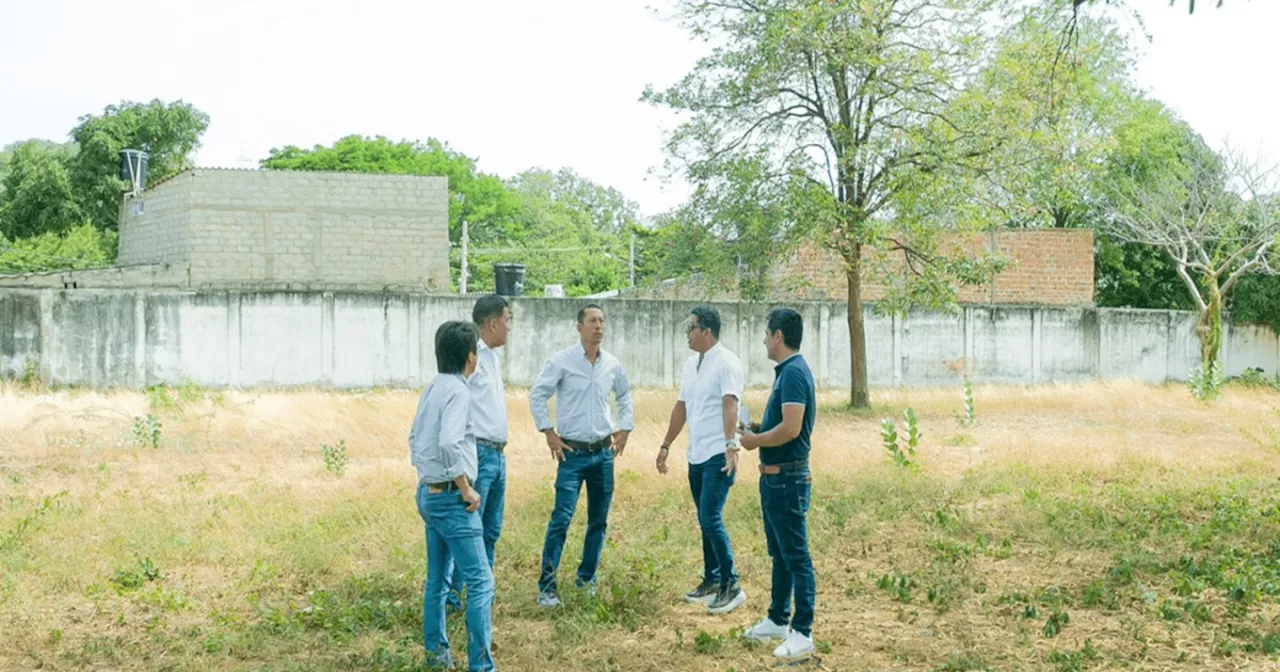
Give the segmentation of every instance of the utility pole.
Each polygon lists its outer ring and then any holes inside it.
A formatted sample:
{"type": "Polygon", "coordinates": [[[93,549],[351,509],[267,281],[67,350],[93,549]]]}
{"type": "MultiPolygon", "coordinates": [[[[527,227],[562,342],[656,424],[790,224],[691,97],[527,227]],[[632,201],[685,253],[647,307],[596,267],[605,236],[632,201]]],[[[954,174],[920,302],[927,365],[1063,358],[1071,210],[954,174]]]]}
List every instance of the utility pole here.
{"type": "Polygon", "coordinates": [[[629,270],[630,287],[635,288],[635,233],[633,232],[630,238],[629,270]]]}
{"type": "Polygon", "coordinates": [[[459,283],[460,295],[467,295],[468,267],[468,222],[462,220],[461,243],[461,252],[460,275],[459,283]]]}

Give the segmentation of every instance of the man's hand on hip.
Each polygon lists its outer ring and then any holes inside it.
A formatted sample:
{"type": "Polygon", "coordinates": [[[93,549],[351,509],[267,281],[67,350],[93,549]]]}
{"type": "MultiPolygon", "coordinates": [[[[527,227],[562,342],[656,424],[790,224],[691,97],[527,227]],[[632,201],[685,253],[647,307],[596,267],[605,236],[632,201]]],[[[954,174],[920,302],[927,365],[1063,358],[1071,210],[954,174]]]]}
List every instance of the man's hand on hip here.
{"type": "Polygon", "coordinates": [[[474,488],[468,487],[461,493],[467,512],[474,512],[478,510],[481,502],[481,498],[478,492],[474,488]]]}
{"type": "Polygon", "coordinates": [[[550,450],[552,458],[558,462],[562,462],[565,460],[564,451],[567,447],[557,433],[553,430],[546,430],[544,433],[546,437],[547,444],[550,450]]]}
{"type": "Polygon", "coordinates": [[[612,435],[612,447],[614,456],[617,457],[621,456],[624,452],[630,431],[621,430],[616,432],[612,435]]]}

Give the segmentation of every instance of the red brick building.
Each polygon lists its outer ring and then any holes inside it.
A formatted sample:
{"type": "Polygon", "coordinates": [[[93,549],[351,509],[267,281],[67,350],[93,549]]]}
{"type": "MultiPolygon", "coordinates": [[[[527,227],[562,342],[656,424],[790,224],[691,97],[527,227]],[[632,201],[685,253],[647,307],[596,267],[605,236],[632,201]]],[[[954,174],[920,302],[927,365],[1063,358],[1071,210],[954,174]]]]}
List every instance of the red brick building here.
{"type": "MultiPolygon", "coordinates": [[[[1049,306],[1087,306],[1093,304],[1094,288],[1093,234],[1090,230],[1070,229],[1046,230],[1001,230],[988,233],[954,237],[944,242],[944,247],[959,244],[976,255],[995,252],[1009,261],[1008,266],[989,285],[960,288],[959,302],[969,304],[1038,305],[1049,306]]],[[[847,300],[847,284],[843,261],[838,254],[815,244],[807,244],[800,247],[789,260],[770,272],[769,294],[772,299],[814,300],[847,300]]],[[[625,292],[630,296],[699,300],[736,298],[732,282],[707,284],[691,281],[663,283],[660,287],[625,292]]],[[[884,294],[884,285],[869,271],[863,274],[863,299],[872,302],[884,294]]]]}

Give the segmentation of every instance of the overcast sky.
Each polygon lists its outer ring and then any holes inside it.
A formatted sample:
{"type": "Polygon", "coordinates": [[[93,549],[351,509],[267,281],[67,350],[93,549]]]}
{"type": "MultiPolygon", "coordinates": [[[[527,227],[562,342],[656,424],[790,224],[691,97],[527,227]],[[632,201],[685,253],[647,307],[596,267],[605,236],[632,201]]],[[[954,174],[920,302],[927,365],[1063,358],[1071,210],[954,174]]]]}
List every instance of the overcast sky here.
{"type": "MultiPolygon", "coordinates": [[[[480,169],[506,177],[530,167],[570,167],[597,182],[619,188],[649,216],[682,202],[688,190],[663,184],[648,172],[662,164],[662,130],[672,125],[672,116],[638,101],[645,84],[667,85],[685,73],[702,50],[672,23],[656,20],[650,6],[665,7],[662,0],[229,0],[196,3],[184,0],[0,0],[4,37],[0,42],[0,145],[33,137],[63,140],[79,116],[121,100],[184,99],[212,117],[196,162],[203,166],[253,166],[275,146],[328,144],[346,134],[383,135],[396,140],[435,137],[479,160],[480,169]]],[[[1280,59],[1280,0],[1229,0],[1221,10],[1204,0],[1193,16],[1163,0],[1130,0],[1141,12],[1152,42],[1141,41],[1137,83],[1168,104],[1211,142],[1226,141],[1280,160],[1280,93],[1274,83],[1280,59]]]]}

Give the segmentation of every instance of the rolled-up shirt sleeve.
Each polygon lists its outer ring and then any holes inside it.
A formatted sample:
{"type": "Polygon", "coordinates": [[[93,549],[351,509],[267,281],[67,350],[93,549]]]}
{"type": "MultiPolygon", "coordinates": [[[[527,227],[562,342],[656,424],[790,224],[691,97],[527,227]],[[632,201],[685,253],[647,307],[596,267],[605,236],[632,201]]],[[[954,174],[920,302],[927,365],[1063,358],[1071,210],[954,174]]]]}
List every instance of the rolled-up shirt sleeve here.
{"type": "Polygon", "coordinates": [[[631,394],[631,387],[624,370],[620,364],[616,370],[614,382],[614,392],[617,402],[619,413],[619,431],[633,431],[633,412],[631,394]]]}
{"type": "Polygon", "coordinates": [[[464,451],[468,450],[467,429],[471,400],[471,392],[466,386],[457,386],[446,399],[442,407],[440,437],[440,458],[444,468],[445,481],[451,481],[466,472],[463,457],[464,451]]]}
{"type": "Polygon", "coordinates": [[[549,399],[555,392],[561,376],[561,369],[553,358],[543,368],[530,390],[530,406],[535,425],[538,431],[544,432],[555,427],[550,415],[548,404],[549,399]]]}

